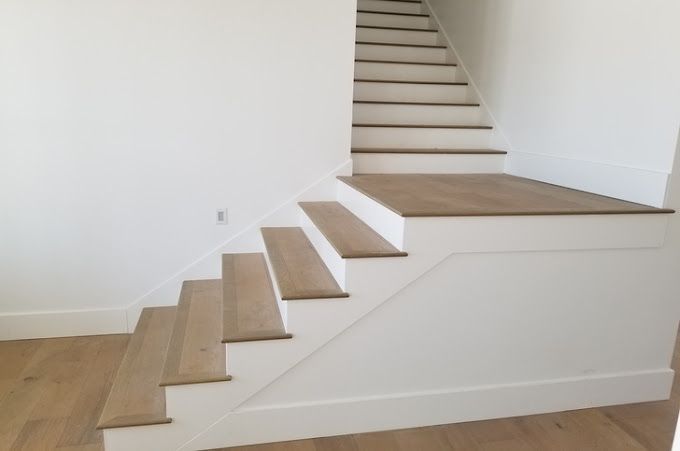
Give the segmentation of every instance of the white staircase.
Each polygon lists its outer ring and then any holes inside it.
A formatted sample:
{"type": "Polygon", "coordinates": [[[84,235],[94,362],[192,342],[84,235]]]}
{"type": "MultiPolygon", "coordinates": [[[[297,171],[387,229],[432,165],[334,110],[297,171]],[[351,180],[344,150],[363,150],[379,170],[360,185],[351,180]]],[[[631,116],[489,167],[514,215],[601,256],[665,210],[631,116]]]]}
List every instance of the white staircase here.
{"type": "MultiPolygon", "coordinates": [[[[421,185],[404,185],[398,174],[502,174],[506,153],[491,148],[494,132],[478,102],[422,3],[409,0],[359,0],[352,142],[353,174],[396,174],[382,185],[383,195],[347,177],[335,182],[331,197],[305,200],[336,201],[348,209],[347,216],[311,217],[295,205],[296,217],[271,216],[264,226],[300,226],[347,298],[282,301],[281,290],[276,288],[277,302],[290,339],[228,343],[226,364],[231,381],[165,386],[166,414],[172,423],[104,429],[106,450],[195,450],[311,437],[436,424],[666,398],[672,381],[668,334],[675,329],[673,318],[659,321],[659,315],[643,315],[651,304],[664,312],[669,295],[655,292],[652,300],[642,297],[638,283],[650,287],[659,279],[650,268],[663,244],[668,220],[667,212],[623,203],[607,207],[607,198],[587,197],[583,211],[569,207],[568,197],[589,195],[526,182],[537,200],[559,201],[555,210],[522,210],[509,193],[490,200],[479,193],[506,179],[471,179],[469,190],[441,186],[448,196],[468,199],[472,207],[488,201],[490,214],[436,214],[435,196],[424,195],[420,213],[399,211],[416,197],[421,185]],[[376,232],[398,251],[391,258],[343,254],[342,244],[376,232]],[[349,221],[347,230],[327,231],[333,221],[349,221]]],[[[226,251],[263,253],[279,287],[292,282],[285,279],[255,227],[226,251]]],[[[428,189],[437,189],[439,181],[427,179],[428,189]]]]}

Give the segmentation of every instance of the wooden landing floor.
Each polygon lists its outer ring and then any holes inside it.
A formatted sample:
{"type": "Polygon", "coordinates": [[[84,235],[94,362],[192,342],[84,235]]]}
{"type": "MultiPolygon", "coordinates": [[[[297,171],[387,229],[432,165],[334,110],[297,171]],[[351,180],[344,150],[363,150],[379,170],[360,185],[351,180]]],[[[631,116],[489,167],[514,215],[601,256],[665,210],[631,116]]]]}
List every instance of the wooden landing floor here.
{"type": "MultiPolygon", "coordinates": [[[[90,451],[103,450],[102,433],[95,428],[117,368],[125,352],[128,335],[105,336],[0,342],[0,450],[35,450],[90,451]]],[[[677,372],[672,398],[668,401],[490,421],[309,440],[248,447],[232,448],[231,451],[478,451],[486,450],[521,451],[561,451],[568,450],[591,451],[624,451],[629,450],[670,451],[680,400],[680,386],[677,372]]],[[[677,346],[672,368],[680,370],[680,354],[677,346]]]]}
{"type": "Polygon", "coordinates": [[[405,217],[553,215],[657,213],[672,213],[672,210],[660,209],[557,186],[528,179],[502,174],[444,174],[440,175],[418,174],[393,174],[387,175],[360,175],[337,178],[398,214],[405,217]]]}

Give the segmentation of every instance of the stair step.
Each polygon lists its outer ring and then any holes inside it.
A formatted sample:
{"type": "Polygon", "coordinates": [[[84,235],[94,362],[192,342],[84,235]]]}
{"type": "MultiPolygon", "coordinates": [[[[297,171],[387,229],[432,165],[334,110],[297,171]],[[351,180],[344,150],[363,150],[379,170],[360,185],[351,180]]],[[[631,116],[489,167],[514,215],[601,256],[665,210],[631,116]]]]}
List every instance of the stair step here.
{"type": "Polygon", "coordinates": [[[368,124],[364,123],[362,124],[353,124],[352,127],[363,128],[402,128],[425,129],[451,129],[474,130],[490,130],[494,128],[492,126],[470,125],[447,125],[425,124],[368,124]]]}
{"type": "Polygon", "coordinates": [[[406,81],[415,80],[433,82],[452,82],[456,80],[457,66],[454,64],[435,64],[391,61],[369,60],[360,60],[355,60],[355,67],[354,74],[355,78],[360,79],[375,80],[380,79],[406,81]]]}
{"type": "Polygon", "coordinates": [[[429,124],[444,125],[448,124],[469,125],[475,125],[483,123],[485,119],[480,108],[468,106],[413,105],[375,104],[368,104],[354,103],[353,108],[353,122],[367,124],[373,123],[377,124],[384,123],[411,124],[429,124]]]}
{"type": "Polygon", "coordinates": [[[468,82],[452,82],[430,81],[408,80],[396,80],[374,79],[361,79],[355,78],[353,82],[374,83],[382,83],[403,84],[426,85],[458,86],[468,86],[468,82]]]}
{"type": "Polygon", "coordinates": [[[435,148],[429,149],[409,149],[387,148],[352,148],[350,152],[360,154],[370,154],[374,153],[383,154],[495,154],[504,155],[508,152],[498,150],[488,149],[439,149],[435,148]]]}
{"type": "Polygon", "coordinates": [[[464,104],[469,103],[468,98],[469,94],[467,85],[449,85],[431,84],[397,83],[374,81],[354,81],[354,100],[359,101],[386,102],[420,104],[464,104]]]}
{"type": "Polygon", "coordinates": [[[349,296],[339,286],[303,231],[300,227],[267,227],[261,229],[264,241],[279,289],[283,300],[317,299],[326,298],[345,298],[349,296]]]}
{"type": "Polygon", "coordinates": [[[403,101],[381,101],[359,100],[354,100],[353,103],[356,104],[366,104],[389,105],[413,105],[436,106],[458,106],[462,107],[466,106],[473,107],[478,107],[481,105],[478,103],[466,103],[462,102],[456,103],[430,102],[403,101]]]}
{"type": "Polygon", "coordinates": [[[277,302],[264,254],[260,253],[248,254],[223,254],[222,259],[223,307],[223,342],[227,343],[291,338],[292,334],[286,333],[277,302]]]}
{"type": "Polygon", "coordinates": [[[356,41],[354,45],[373,45],[377,46],[398,47],[403,47],[426,48],[441,49],[445,49],[448,47],[444,45],[422,44],[399,43],[389,42],[384,42],[362,41],[356,41]]]}
{"type": "Polygon", "coordinates": [[[360,9],[356,11],[359,13],[381,14],[388,15],[406,16],[423,17],[430,17],[429,14],[421,13],[412,13],[396,12],[386,11],[368,10],[364,10],[360,9]]]}
{"type": "Polygon", "coordinates": [[[419,30],[405,29],[402,27],[366,27],[358,26],[355,32],[355,41],[364,41],[384,43],[395,43],[429,45],[434,45],[438,44],[438,32],[434,32],[419,30]]]}
{"type": "Polygon", "coordinates": [[[386,14],[378,12],[357,12],[357,26],[374,26],[401,28],[416,29],[425,29],[430,28],[430,19],[426,16],[416,16],[394,15],[386,14]]]}
{"type": "Polygon", "coordinates": [[[366,127],[352,127],[351,147],[374,148],[457,148],[484,149],[490,147],[493,134],[492,129],[459,127],[455,128],[447,127],[417,127],[412,126],[400,127],[382,127],[378,124],[370,124],[366,127]]]}
{"type": "Polygon", "coordinates": [[[96,429],[116,428],[170,423],[171,419],[166,416],[165,403],[165,389],[159,386],[160,377],[176,311],[175,307],[144,308],[130,341],[125,355],[121,363],[96,429]]]}
{"type": "Polygon", "coordinates": [[[653,213],[672,213],[673,210],[656,208],[624,201],[505,174],[427,174],[397,174],[393,175],[378,175],[340,176],[338,179],[403,217],[494,216],[559,215],[628,214],[653,213]]]}
{"type": "Polygon", "coordinates": [[[399,250],[338,202],[299,202],[300,206],[315,225],[331,244],[342,258],[402,257],[408,254],[399,250]]]}
{"type": "Polygon", "coordinates": [[[437,29],[425,28],[410,28],[404,27],[382,26],[358,25],[357,24],[356,28],[384,30],[407,31],[412,32],[437,33],[438,31],[437,29]]]}
{"type": "Polygon", "coordinates": [[[398,61],[411,62],[434,63],[448,63],[447,58],[447,50],[445,47],[425,45],[421,46],[418,45],[404,44],[397,45],[392,43],[370,42],[357,42],[355,48],[355,59],[365,59],[385,61],[398,61]]]}
{"type": "Polygon", "coordinates": [[[428,62],[406,61],[397,61],[383,60],[361,59],[356,59],[355,62],[360,63],[371,63],[388,64],[411,65],[439,66],[457,67],[457,64],[453,63],[432,63],[428,62]]]}
{"type": "Polygon", "coordinates": [[[422,3],[418,2],[405,2],[390,0],[358,0],[357,8],[364,10],[376,10],[394,12],[417,13],[421,12],[422,8],[422,3]]]}
{"type": "Polygon", "coordinates": [[[172,333],[160,382],[160,386],[179,385],[228,381],[232,378],[226,372],[226,349],[222,342],[222,325],[220,319],[222,308],[222,281],[218,280],[205,280],[187,281],[183,283],[172,333]]]}

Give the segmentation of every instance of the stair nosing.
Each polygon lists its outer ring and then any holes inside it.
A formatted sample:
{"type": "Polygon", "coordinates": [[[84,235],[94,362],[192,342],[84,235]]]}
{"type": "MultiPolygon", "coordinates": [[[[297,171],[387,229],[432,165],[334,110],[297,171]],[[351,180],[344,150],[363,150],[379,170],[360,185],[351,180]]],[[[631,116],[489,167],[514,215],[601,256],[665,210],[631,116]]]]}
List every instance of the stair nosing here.
{"type": "Polygon", "coordinates": [[[382,14],[389,15],[412,16],[415,17],[430,17],[430,15],[429,14],[417,13],[409,13],[393,12],[385,11],[363,10],[357,10],[357,13],[382,14]]]}
{"type": "Polygon", "coordinates": [[[440,45],[418,44],[411,44],[399,43],[387,42],[365,41],[355,41],[355,45],[372,45],[381,46],[404,47],[421,48],[438,49],[443,50],[447,48],[447,46],[440,45]]]}
{"type": "Polygon", "coordinates": [[[376,83],[399,84],[405,84],[428,85],[433,85],[456,86],[469,86],[469,83],[465,82],[449,82],[431,81],[409,80],[378,79],[371,79],[355,78],[353,82],[364,83],[376,83]]]}
{"type": "Polygon", "coordinates": [[[371,0],[374,1],[382,1],[391,2],[410,3],[415,3],[422,4],[422,1],[418,0],[371,0]]]}
{"type": "Polygon", "coordinates": [[[489,130],[493,129],[493,126],[467,125],[451,125],[429,124],[372,124],[362,123],[356,124],[356,123],[351,125],[352,127],[365,128],[404,128],[427,129],[450,129],[473,130],[489,130]]]}
{"type": "Polygon", "coordinates": [[[397,105],[408,105],[431,106],[445,106],[468,107],[480,107],[481,105],[477,103],[448,103],[426,102],[395,101],[381,101],[359,100],[354,100],[353,103],[358,104],[374,104],[397,105]]]}
{"type": "Polygon", "coordinates": [[[360,25],[356,25],[356,28],[366,28],[371,29],[390,30],[407,31],[422,32],[432,32],[436,33],[440,30],[436,29],[417,28],[397,27],[382,26],[360,25]]]}
{"type": "Polygon", "coordinates": [[[359,59],[355,59],[355,63],[367,63],[390,64],[420,65],[440,66],[449,67],[456,67],[459,66],[455,63],[438,63],[426,62],[408,61],[386,60],[359,59]]]}
{"type": "Polygon", "coordinates": [[[350,153],[363,154],[420,154],[429,155],[438,154],[451,155],[507,155],[506,151],[487,149],[404,149],[367,148],[352,148],[350,153]]]}

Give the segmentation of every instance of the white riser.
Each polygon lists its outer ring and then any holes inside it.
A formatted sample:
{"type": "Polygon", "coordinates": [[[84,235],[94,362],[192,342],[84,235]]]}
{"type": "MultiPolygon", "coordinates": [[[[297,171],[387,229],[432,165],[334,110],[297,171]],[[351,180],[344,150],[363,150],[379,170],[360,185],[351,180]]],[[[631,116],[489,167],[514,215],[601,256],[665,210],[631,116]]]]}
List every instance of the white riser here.
{"type": "Polygon", "coordinates": [[[352,147],[369,148],[450,148],[477,149],[489,148],[492,134],[492,130],[467,129],[426,129],[404,128],[358,127],[352,127],[352,147]]]}
{"type": "Polygon", "coordinates": [[[404,16],[387,14],[369,13],[359,12],[357,15],[357,25],[381,26],[411,28],[430,28],[430,24],[429,17],[415,16],[404,16]]]}
{"type": "Polygon", "coordinates": [[[425,124],[442,125],[448,124],[467,125],[480,125],[482,118],[481,108],[474,106],[440,106],[418,105],[386,104],[353,104],[353,123],[425,124]]]}
{"type": "Polygon", "coordinates": [[[492,173],[502,173],[504,169],[505,155],[486,154],[476,155],[466,154],[462,155],[454,154],[353,154],[354,174],[418,173],[431,174],[492,173]]]}
{"type": "Polygon", "coordinates": [[[357,10],[369,10],[384,11],[410,13],[421,13],[422,3],[401,2],[395,1],[373,0],[358,0],[357,10]]]}
{"type": "Polygon", "coordinates": [[[356,41],[362,41],[383,42],[412,44],[433,45],[437,44],[437,32],[408,31],[400,30],[392,30],[365,28],[357,28],[356,33],[356,41]]]}
{"type": "Polygon", "coordinates": [[[411,64],[378,63],[355,62],[355,77],[362,79],[403,80],[450,82],[455,81],[456,70],[456,66],[446,66],[411,64]]]}
{"type": "Polygon", "coordinates": [[[339,254],[323,234],[311,220],[304,211],[300,207],[300,227],[302,227],[306,235],[325,264],[337,282],[340,287],[344,290],[346,289],[345,273],[346,269],[346,262],[339,254]]]}
{"type": "Polygon", "coordinates": [[[468,88],[466,85],[437,85],[394,83],[354,82],[354,99],[359,100],[413,102],[462,103],[467,100],[468,88]]]}
{"type": "Polygon", "coordinates": [[[446,63],[446,49],[440,48],[416,47],[387,46],[382,45],[356,44],[355,59],[365,59],[395,61],[418,62],[441,63],[446,63]]]}

